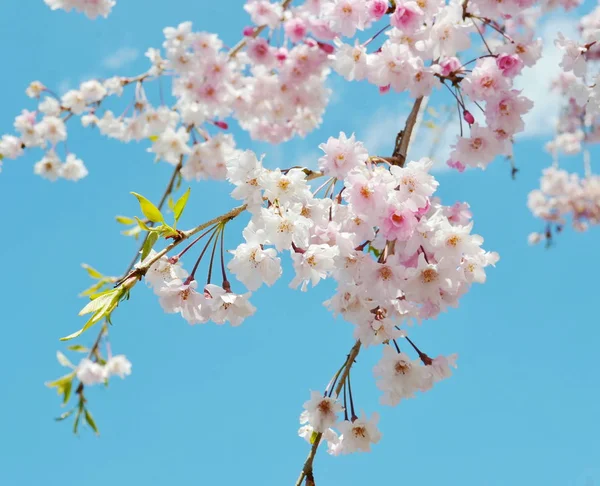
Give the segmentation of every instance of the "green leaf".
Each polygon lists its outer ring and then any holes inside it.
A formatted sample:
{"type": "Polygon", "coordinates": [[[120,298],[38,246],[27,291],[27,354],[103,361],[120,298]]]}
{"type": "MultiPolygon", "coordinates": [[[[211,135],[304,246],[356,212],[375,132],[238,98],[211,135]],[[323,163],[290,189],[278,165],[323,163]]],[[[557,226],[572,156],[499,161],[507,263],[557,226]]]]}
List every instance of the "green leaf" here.
{"type": "Polygon", "coordinates": [[[64,420],[69,417],[73,413],[75,409],[71,409],[71,410],[65,412],[60,415],[59,417],[55,418],[56,421],[60,421],[64,420]]]}
{"type": "Polygon", "coordinates": [[[99,431],[95,422],[90,412],[86,409],[85,410],[85,417],[86,421],[96,434],[97,435],[99,435],[99,431]]]}
{"type": "Polygon", "coordinates": [[[190,194],[191,188],[188,188],[186,192],[181,196],[175,204],[174,207],[173,211],[174,213],[175,221],[179,220],[187,203],[190,194]]]}
{"type": "Polygon", "coordinates": [[[3,153],[2,155],[0,152],[0,161],[4,159],[3,153]]]}
{"type": "Polygon", "coordinates": [[[72,380],[68,382],[67,383],[63,389],[63,396],[64,394],[63,401],[63,405],[66,405],[68,402],[71,394],[72,388],[72,380]]]}
{"type": "Polygon", "coordinates": [[[68,382],[71,382],[75,375],[75,371],[66,375],[65,375],[56,380],[52,382],[45,383],[45,386],[52,388],[57,388],[58,395],[62,394],[65,387],[68,382]]]}
{"type": "Polygon", "coordinates": [[[116,221],[121,224],[126,225],[131,225],[136,223],[136,222],[133,218],[122,216],[116,216],[116,221]]]}
{"type": "Polygon", "coordinates": [[[113,290],[110,290],[89,303],[79,314],[82,315],[91,312],[95,312],[92,316],[81,329],[67,336],[60,338],[60,341],[67,341],[77,337],[105,317],[109,319],[111,313],[118,304],[124,289],[118,288],[113,290]],[[95,302],[101,302],[98,305],[92,306],[95,302]]]}
{"type": "Polygon", "coordinates": [[[74,345],[71,345],[66,348],[72,351],[79,352],[80,352],[84,353],[89,351],[90,350],[86,347],[82,345],[78,344],[74,345]]]}
{"type": "Polygon", "coordinates": [[[172,197],[170,195],[167,201],[168,206],[171,211],[174,211],[175,203],[172,197]]]}
{"type": "Polygon", "coordinates": [[[166,238],[172,236],[177,236],[178,234],[176,230],[167,224],[166,223],[164,224],[156,227],[155,230],[159,232],[162,236],[166,238]]]}
{"type": "Polygon", "coordinates": [[[74,369],[75,368],[73,364],[70,361],[62,352],[58,351],[57,351],[56,355],[58,361],[62,366],[69,367],[74,369]]]}
{"type": "Polygon", "coordinates": [[[92,278],[99,279],[103,278],[102,274],[92,267],[86,264],[82,264],[81,266],[85,269],[92,278]]]}
{"type": "Polygon", "coordinates": [[[73,431],[76,435],[77,434],[79,423],[81,416],[81,406],[77,412],[76,417],[74,423],[73,431]]]}
{"type": "Polygon", "coordinates": [[[145,224],[146,223],[137,217],[135,218],[138,224],[139,228],[143,229],[142,230],[150,232],[153,228],[150,227],[145,224]]]}
{"type": "Polygon", "coordinates": [[[157,141],[159,137],[156,135],[153,135],[149,136],[149,138],[152,142],[156,142],[157,141]]]}
{"type": "Polygon", "coordinates": [[[100,295],[95,299],[90,301],[79,313],[80,316],[93,312],[95,312],[108,304],[112,300],[113,296],[117,291],[117,289],[111,289],[106,292],[100,295]]]}
{"type": "Polygon", "coordinates": [[[142,212],[150,221],[155,222],[164,222],[164,218],[162,214],[158,208],[154,204],[144,197],[139,194],[132,192],[132,193],[139,201],[142,212]]]}
{"type": "Polygon", "coordinates": [[[125,236],[132,236],[137,240],[140,235],[141,231],[142,233],[142,227],[141,229],[138,223],[134,226],[124,231],[121,231],[121,234],[125,236]]]}
{"type": "Polygon", "coordinates": [[[96,283],[78,295],[81,297],[90,296],[93,294],[95,294],[107,283],[106,280],[101,280],[96,283]]]}
{"type": "Polygon", "coordinates": [[[142,248],[141,255],[141,260],[144,261],[149,254],[157,240],[159,236],[157,232],[152,232],[150,233],[149,233],[146,239],[142,248]]]}

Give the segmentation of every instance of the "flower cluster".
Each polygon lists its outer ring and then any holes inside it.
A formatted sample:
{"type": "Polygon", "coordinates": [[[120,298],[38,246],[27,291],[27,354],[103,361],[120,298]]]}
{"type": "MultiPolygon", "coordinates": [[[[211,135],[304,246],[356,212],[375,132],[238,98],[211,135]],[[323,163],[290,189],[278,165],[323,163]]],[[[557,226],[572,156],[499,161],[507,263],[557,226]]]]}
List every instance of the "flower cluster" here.
{"type": "Polygon", "coordinates": [[[73,10],[84,13],[91,19],[95,19],[99,16],[107,17],[111,12],[112,8],[116,5],[116,0],[44,0],[45,3],[53,10],[61,9],[69,12],[73,10]]]}
{"type": "MultiPolygon", "coordinates": [[[[245,318],[253,314],[256,310],[248,300],[250,294],[239,295],[232,293],[228,284],[225,280],[223,287],[208,283],[200,293],[198,289],[198,284],[193,275],[189,275],[181,265],[177,258],[171,259],[164,256],[150,266],[146,276],[146,281],[154,290],[164,311],[168,313],[180,313],[185,320],[192,324],[205,323],[211,320],[219,325],[229,321],[234,326],[240,325],[245,318]]],[[[152,251],[145,260],[137,264],[138,267],[155,256],[156,252],[152,251]]]]}
{"type": "Polygon", "coordinates": [[[551,243],[553,234],[561,232],[570,215],[573,228],[579,231],[585,231],[589,225],[599,224],[600,216],[600,178],[592,173],[589,153],[586,146],[600,141],[600,79],[597,62],[600,58],[600,7],[596,7],[591,13],[581,18],[579,28],[582,37],[577,41],[569,39],[559,32],[555,44],[561,50],[563,55],[560,65],[562,71],[552,84],[553,89],[561,95],[564,101],[556,127],[556,134],[553,140],[546,144],[546,148],[553,158],[553,166],[543,171],[540,187],[529,194],[528,205],[534,216],[540,218],[545,224],[545,231],[529,234],[529,243],[535,244],[545,240],[547,244],[551,243]],[[583,153],[584,176],[558,168],[559,155],[564,154],[570,156],[583,153]]]}
{"type": "Polygon", "coordinates": [[[532,233],[529,237],[530,243],[534,244],[544,240],[551,241],[553,231],[560,232],[570,216],[573,228],[579,231],[585,231],[590,224],[595,225],[600,223],[600,177],[596,175],[589,175],[582,178],[576,174],[551,167],[544,170],[541,179],[540,189],[536,189],[529,194],[528,201],[528,206],[533,215],[543,220],[546,224],[546,231],[539,233],[532,233]]]}

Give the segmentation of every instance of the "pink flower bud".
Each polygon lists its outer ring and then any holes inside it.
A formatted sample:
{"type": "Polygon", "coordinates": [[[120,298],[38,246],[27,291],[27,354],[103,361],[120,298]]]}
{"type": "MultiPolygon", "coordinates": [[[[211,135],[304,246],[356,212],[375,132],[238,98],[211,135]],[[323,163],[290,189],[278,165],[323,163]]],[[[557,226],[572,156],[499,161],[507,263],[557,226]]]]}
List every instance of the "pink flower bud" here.
{"type": "Polygon", "coordinates": [[[226,130],[229,128],[227,123],[223,121],[214,121],[213,124],[218,127],[222,129],[226,130]]]}
{"type": "Polygon", "coordinates": [[[385,14],[387,10],[389,5],[387,0],[371,0],[367,5],[368,14],[374,21],[378,20],[385,14]]]}
{"type": "Polygon", "coordinates": [[[448,160],[447,163],[448,166],[457,170],[460,172],[462,172],[465,170],[466,166],[462,163],[459,161],[448,160]]]}
{"type": "Polygon", "coordinates": [[[511,78],[519,74],[522,69],[524,64],[522,60],[517,55],[501,54],[496,58],[496,63],[498,67],[502,72],[506,76],[511,78]]]}
{"type": "Polygon", "coordinates": [[[455,57],[450,57],[440,62],[441,70],[441,75],[445,77],[449,76],[452,73],[459,70],[462,65],[460,61],[455,57]]]}
{"type": "Polygon", "coordinates": [[[390,85],[386,85],[388,86],[380,86],[379,89],[379,93],[382,94],[386,94],[390,89],[390,85]]]}
{"type": "Polygon", "coordinates": [[[250,26],[248,26],[244,28],[242,32],[244,36],[249,36],[253,35],[254,31],[254,27],[250,26]]]}
{"type": "Polygon", "coordinates": [[[288,55],[287,50],[283,47],[277,50],[275,57],[279,62],[283,62],[287,59],[288,55]]]}
{"type": "Polygon", "coordinates": [[[463,117],[466,122],[470,125],[471,125],[475,122],[475,118],[474,117],[469,111],[465,110],[463,112],[463,117]]]}
{"type": "Polygon", "coordinates": [[[335,49],[333,45],[324,43],[318,42],[318,45],[321,50],[328,54],[332,54],[333,53],[335,49]]]}
{"type": "Polygon", "coordinates": [[[285,32],[288,37],[293,43],[297,43],[305,37],[307,32],[307,27],[304,21],[300,18],[293,18],[285,22],[284,28],[285,32]]]}

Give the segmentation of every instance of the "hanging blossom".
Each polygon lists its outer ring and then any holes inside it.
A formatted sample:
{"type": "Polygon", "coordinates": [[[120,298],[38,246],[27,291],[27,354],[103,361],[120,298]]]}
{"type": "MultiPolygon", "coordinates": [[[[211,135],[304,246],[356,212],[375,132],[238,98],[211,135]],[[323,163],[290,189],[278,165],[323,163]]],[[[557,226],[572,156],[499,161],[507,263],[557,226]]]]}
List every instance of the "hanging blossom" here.
{"type": "Polygon", "coordinates": [[[62,9],[68,12],[74,10],[81,13],[85,13],[91,20],[101,16],[106,18],[111,12],[113,7],[116,5],[116,0],[43,0],[52,10],[62,9]]]}
{"type": "Polygon", "coordinates": [[[596,7],[592,12],[580,19],[580,39],[576,40],[569,39],[559,32],[555,43],[562,53],[561,67],[562,71],[552,83],[552,89],[560,94],[563,100],[563,104],[556,126],[555,138],[546,144],[546,149],[553,157],[553,166],[543,170],[540,180],[540,187],[530,192],[528,199],[528,206],[532,213],[544,223],[544,230],[529,234],[529,243],[534,244],[544,241],[550,246],[554,234],[560,233],[569,221],[576,231],[586,231],[590,225],[597,225],[600,221],[600,177],[593,173],[588,148],[592,144],[600,142],[600,75],[598,71],[598,61],[600,57],[600,7],[596,7]],[[559,167],[559,155],[573,156],[581,153],[583,160],[583,175],[559,167]]]}
{"type": "MultiPolygon", "coordinates": [[[[577,2],[567,0],[560,2],[509,1],[498,3],[485,0],[440,2],[396,2],[392,9],[386,0],[312,0],[293,6],[265,0],[248,0],[244,6],[253,25],[244,28],[245,46],[228,50],[216,34],[193,31],[191,22],[165,28],[163,50],[149,49],[146,54],[152,67],[140,76],[91,80],[57,98],[39,80],[31,84],[26,93],[39,102],[35,111],[27,111],[14,123],[18,133],[0,138],[0,155],[8,159],[20,157],[28,148],[40,148],[49,152],[52,164],[34,171],[50,180],[62,179],[77,180],[87,175],[87,169],[59,171],[61,161],[51,158],[58,144],[67,143],[67,122],[76,115],[85,127],[97,127],[102,135],[125,142],[149,140],[155,159],[183,167],[180,174],[188,180],[224,179],[226,161],[237,148],[229,129],[228,118],[233,118],[254,139],[275,144],[309,133],[319,126],[331,92],[326,84],[331,68],[349,80],[367,80],[383,93],[408,91],[414,97],[430,96],[437,87],[456,103],[462,128],[447,164],[462,172],[467,166],[484,168],[498,156],[511,156],[513,137],[524,129],[523,116],[533,107],[526,94],[513,88],[523,68],[533,66],[541,55],[541,41],[533,34],[538,15],[557,7],[572,8],[577,2]],[[154,104],[148,91],[155,79],[168,76],[174,103],[168,107],[161,90],[161,105],[154,104]],[[121,114],[108,107],[107,99],[125,97],[124,110],[121,114]],[[467,62],[459,57],[483,47],[488,51],[467,62]],[[373,31],[371,39],[361,42],[354,36],[363,31],[373,31]],[[282,43],[273,43],[280,29],[284,35],[282,43]],[[384,26],[390,27],[381,36],[377,32],[384,26]]],[[[113,0],[45,0],[54,8],[85,10],[88,14],[104,15],[115,5],[113,0]]],[[[586,39],[594,38],[594,20],[586,20],[586,39]]],[[[565,44],[570,52],[581,51],[565,44]]],[[[572,62],[582,64],[576,54],[572,62]]]]}

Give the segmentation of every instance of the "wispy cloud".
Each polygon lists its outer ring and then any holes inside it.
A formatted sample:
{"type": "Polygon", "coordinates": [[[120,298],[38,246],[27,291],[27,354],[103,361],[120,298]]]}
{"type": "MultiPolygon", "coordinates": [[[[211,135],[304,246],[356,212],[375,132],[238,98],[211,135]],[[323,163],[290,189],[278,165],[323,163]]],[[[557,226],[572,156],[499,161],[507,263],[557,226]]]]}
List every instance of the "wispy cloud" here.
{"type": "MultiPolygon", "coordinates": [[[[450,146],[454,143],[459,130],[459,124],[456,117],[450,118],[444,113],[434,116],[426,112],[420,125],[416,127],[408,154],[409,159],[418,159],[422,157],[430,157],[435,161],[434,170],[447,170],[446,162],[450,152],[450,146]]],[[[371,119],[366,125],[366,130],[360,136],[370,154],[384,155],[391,154],[398,131],[404,126],[410,106],[398,105],[397,111],[390,108],[383,108],[374,114],[371,119]]]]}
{"type": "Polygon", "coordinates": [[[125,66],[135,61],[139,57],[140,53],[138,49],[130,47],[121,47],[115,52],[103,59],[102,64],[105,68],[110,69],[117,69],[125,66]]]}
{"type": "Polygon", "coordinates": [[[543,53],[542,57],[535,66],[525,69],[522,76],[517,78],[516,87],[523,90],[523,94],[534,102],[534,107],[524,118],[527,130],[518,138],[527,138],[551,135],[554,131],[561,104],[561,96],[557,93],[550,91],[550,85],[552,81],[561,71],[559,64],[562,58],[562,53],[554,44],[554,40],[559,31],[568,37],[577,38],[577,19],[555,17],[548,20],[542,27],[541,36],[543,43],[543,53]]]}

